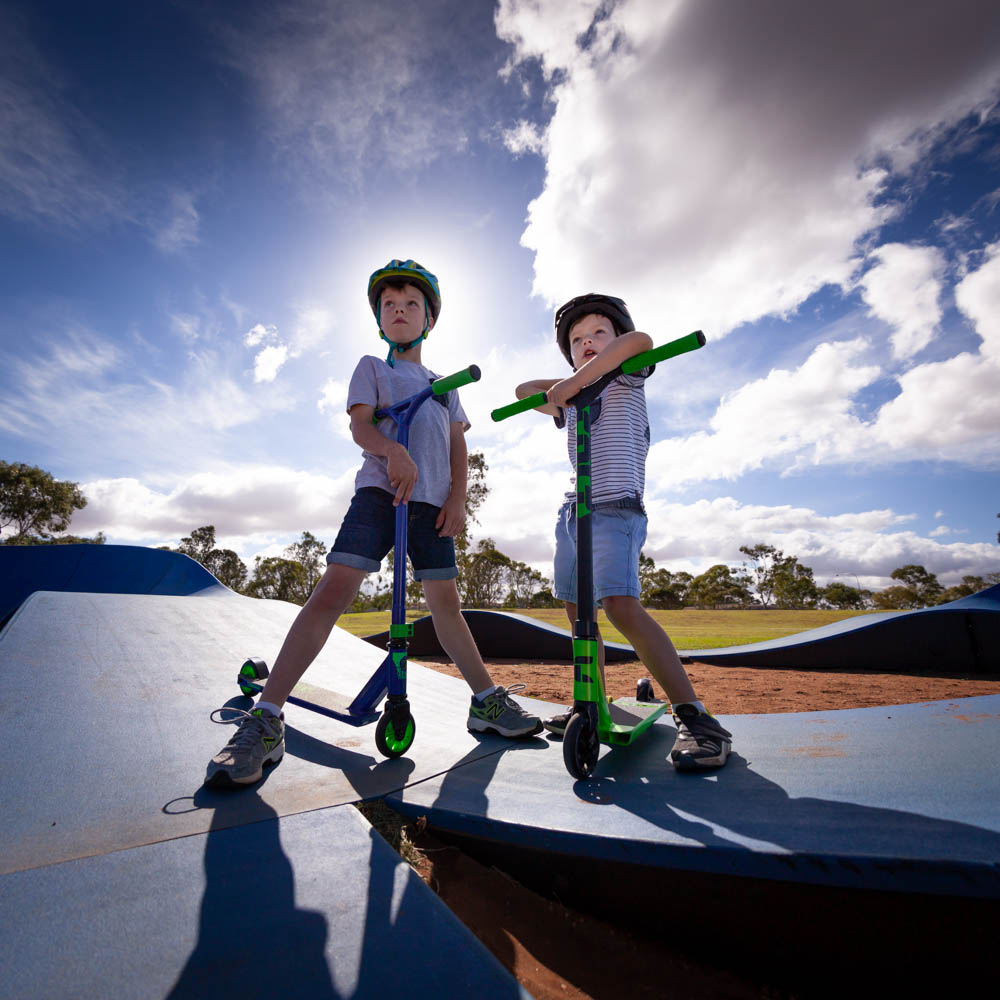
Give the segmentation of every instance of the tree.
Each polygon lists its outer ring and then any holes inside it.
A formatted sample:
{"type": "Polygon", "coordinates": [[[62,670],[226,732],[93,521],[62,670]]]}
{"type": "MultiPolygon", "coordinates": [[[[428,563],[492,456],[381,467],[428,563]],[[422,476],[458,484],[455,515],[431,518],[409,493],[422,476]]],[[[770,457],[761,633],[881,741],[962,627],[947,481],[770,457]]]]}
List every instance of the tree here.
{"type": "Polygon", "coordinates": [[[725,564],[718,564],[693,579],[688,587],[688,602],[703,607],[715,607],[734,604],[744,605],[750,603],[751,595],[749,588],[750,578],[740,571],[735,573],[725,564]]]}
{"type": "MultiPolygon", "coordinates": [[[[972,595],[988,588],[991,584],[988,577],[983,577],[975,575],[967,575],[962,577],[962,582],[945,590],[939,595],[938,603],[941,604],[972,595]]],[[[990,577],[996,577],[1000,574],[989,574],[990,577]]]]}
{"type": "Polygon", "coordinates": [[[87,502],[77,483],[57,480],[49,473],[36,466],[0,461],[0,532],[10,526],[14,526],[14,534],[4,540],[4,544],[33,544],[29,539],[51,541],[53,533],[66,531],[75,510],[85,508],[87,502]]]}
{"type": "Polygon", "coordinates": [[[753,575],[753,585],[759,601],[764,608],[769,607],[773,597],[775,585],[775,575],[777,568],[785,557],[782,551],[773,546],[762,543],[751,546],[740,546],[739,551],[747,555],[751,562],[751,568],[753,575]]]}
{"type": "Polygon", "coordinates": [[[470,608],[498,606],[508,589],[507,584],[511,559],[497,550],[492,538],[481,539],[472,555],[467,557],[465,569],[459,583],[463,605],[470,608]]]}
{"type": "Polygon", "coordinates": [[[819,598],[819,590],[814,581],[812,569],[799,563],[797,557],[784,557],[774,566],[773,581],[773,595],[777,607],[787,609],[800,609],[814,607],[819,598]]]}
{"type": "Polygon", "coordinates": [[[692,575],[683,571],[674,573],[666,569],[657,569],[653,559],[640,552],[639,563],[640,599],[643,606],[661,609],[674,609],[683,607],[686,601],[688,589],[693,579],[692,575]]]}
{"type": "Polygon", "coordinates": [[[870,596],[870,592],[853,587],[838,581],[833,581],[820,591],[820,596],[823,603],[833,608],[845,610],[850,609],[862,609],[866,607],[866,603],[870,596]]]}
{"type": "Polygon", "coordinates": [[[900,586],[887,588],[880,601],[879,594],[874,595],[878,607],[885,607],[888,600],[896,608],[918,608],[931,606],[937,603],[943,589],[935,574],[928,572],[922,565],[908,564],[892,571],[891,578],[900,581],[900,586]]]}
{"type": "Polygon", "coordinates": [[[294,602],[305,604],[326,568],[325,557],[327,549],[324,543],[320,541],[309,531],[304,531],[300,540],[286,547],[285,552],[286,557],[301,564],[305,573],[301,599],[294,602]]]}
{"type": "Polygon", "coordinates": [[[307,576],[305,568],[300,562],[279,557],[263,557],[257,556],[254,563],[253,576],[245,591],[250,596],[266,599],[281,600],[300,604],[305,603],[301,596],[305,589],[307,576]]]}
{"type": "Polygon", "coordinates": [[[646,606],[658,609],[680,609],[688,603],[690,587],[694,579],[693,575],[685,571],[674,572],[664,569],[658,569],[651,578],[649,587],[643,602],[646,606]]]}
{"type": "Polygon", "coordinates": [[[548,582],[542,574],[524,562],[511,560],[507,570],[508,592],[503,602],[504,606],[521,608],[533,606],[533,602],[544,589],[548,582]]]}
{"type": "Polygon", "coordinates": [[[183,553],[201,564],[223,584],[238,592],[245,592],[248,573],[246,566],[233,550],[215,548],[215,528],[212,524],[194,529],[190,535],[182,538],[176,551],[183,553]]]}

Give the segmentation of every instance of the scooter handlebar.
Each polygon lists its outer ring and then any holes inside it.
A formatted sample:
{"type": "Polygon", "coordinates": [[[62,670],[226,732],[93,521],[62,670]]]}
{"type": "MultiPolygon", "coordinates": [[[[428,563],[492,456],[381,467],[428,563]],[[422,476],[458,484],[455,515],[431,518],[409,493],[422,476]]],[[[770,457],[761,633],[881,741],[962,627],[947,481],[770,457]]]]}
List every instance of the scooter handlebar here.
{"type": "MultiPolygon", "coordinates": [[[[690,334],[627,359],[618,369],[601,377],[595,386],[602,382],[608,383],[620,374],[630,374],[671,358],[704,347],[706,339],[702,331],[698,330],[690,334]]],[[[511,416],[542,405],[547,402],[546,394],[541,392],[492,411],[491,416],[496,423],[511,416]]]]}
{"type": "Polygon", "coordinates": [[[481,376],[481,372],[478,366],[471,364],[468,368],[448,376],[437,379],[431,384],[434,394],[440,396],[450,391],[479,380],[481,376]]]}
{"type": "Polygon", "coordinates": [[[500,408],[495,409],[491,413],[492,421],[499,422],[506,418],[525,411],[543,405],[547,402],[547,398],[546,393],[540,392],[524,398],[500,408]]]}

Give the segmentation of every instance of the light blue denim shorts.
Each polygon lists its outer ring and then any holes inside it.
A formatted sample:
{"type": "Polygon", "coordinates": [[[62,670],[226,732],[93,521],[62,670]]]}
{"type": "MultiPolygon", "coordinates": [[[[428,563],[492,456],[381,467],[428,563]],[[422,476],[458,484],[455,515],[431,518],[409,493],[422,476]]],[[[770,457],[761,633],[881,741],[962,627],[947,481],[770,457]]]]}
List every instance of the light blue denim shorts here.
{"type": "MultiPolygon", "coordinates": [[[[594,601],[613,596],[628,596],[639,599],[641,595],[638,574],[639,556],[647,534],[647,517],[642,511],[629,507],[606,507],[592,512],[594,601]]],[[[575,504],[567,503],[560,509],[556,529],[556,548],[554,564],[554,596],[563,602],[577,603],[577,565],[575,504]]]]}

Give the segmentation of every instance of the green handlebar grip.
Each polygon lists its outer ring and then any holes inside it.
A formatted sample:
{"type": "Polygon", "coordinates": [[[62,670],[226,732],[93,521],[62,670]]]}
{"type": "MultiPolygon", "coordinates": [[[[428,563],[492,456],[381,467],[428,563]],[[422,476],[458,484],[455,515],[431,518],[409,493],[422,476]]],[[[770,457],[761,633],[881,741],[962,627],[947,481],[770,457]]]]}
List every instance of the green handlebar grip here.
{"type": "Polygon", "coordinates": [[[626,360],[621,366],[623,373],[628,374],[641,370],[651,365],[668,359],[703,347],[706,342],[703,332],[699,330],[659,347],[640,354],[626,360]]]}
{"type": "Polygon", "coordinates": [[[541,392],[494,410],[490,413],[493,421],[498,422],[509,417],[544,404],[548,401],[545,393],[541,392]]]}
{"type": "Polygon", "coordinates": [[[478,366],[472,365],[466,369],[448,376],[438,379],[432,383],[432,388],[435,395],[443,395],[450,391],[479,380],[481,376],[481,372],[478,366]]]}

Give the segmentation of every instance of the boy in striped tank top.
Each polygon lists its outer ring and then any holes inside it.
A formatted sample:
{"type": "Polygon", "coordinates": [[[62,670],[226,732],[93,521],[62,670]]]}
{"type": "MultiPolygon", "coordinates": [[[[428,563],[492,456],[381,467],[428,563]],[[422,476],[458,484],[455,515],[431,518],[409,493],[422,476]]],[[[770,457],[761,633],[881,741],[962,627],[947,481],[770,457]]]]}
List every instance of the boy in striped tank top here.
{"type": "MultiPolygon", "coordinates": [[[[591,444],[594,599],[600,601],[610,621],[625,635],[644,664],[664,689],[671,702],[678,733],[670,758],[678,770],[699,770],[724,766],[731,748],[731,736],[705,708],[696,695],[670,638],[640,604],[639,555],[646,537],[647,520],[643,504],[646,456],[651,442],[643,385],[652,368],[615,379],[591,405],[591,444]]],[[[567,378],[534,380],[516,387],[518,399],[545,391],[548,402],[536,408],[554,417],[558,427],[566,426],[569,458],[576,472],[575,409],[566,402],[593,381],[620,366],[625,360],[654,347],[648,334],[637,331],[623,299],[592,293],[572,299],[556,311],[555,326],[558,345],[575,372],[567,378]]],[[[556,530],[554,593],[564,604],[571,624],[577,619],[575,481],[560,510],[556,530]]],[[[546,729],[560,737],[565,731],[570,712],[543,721],[546,729]]],[[[603,674],[605,650],[600,642],[599,657],[603,674]]]]}

